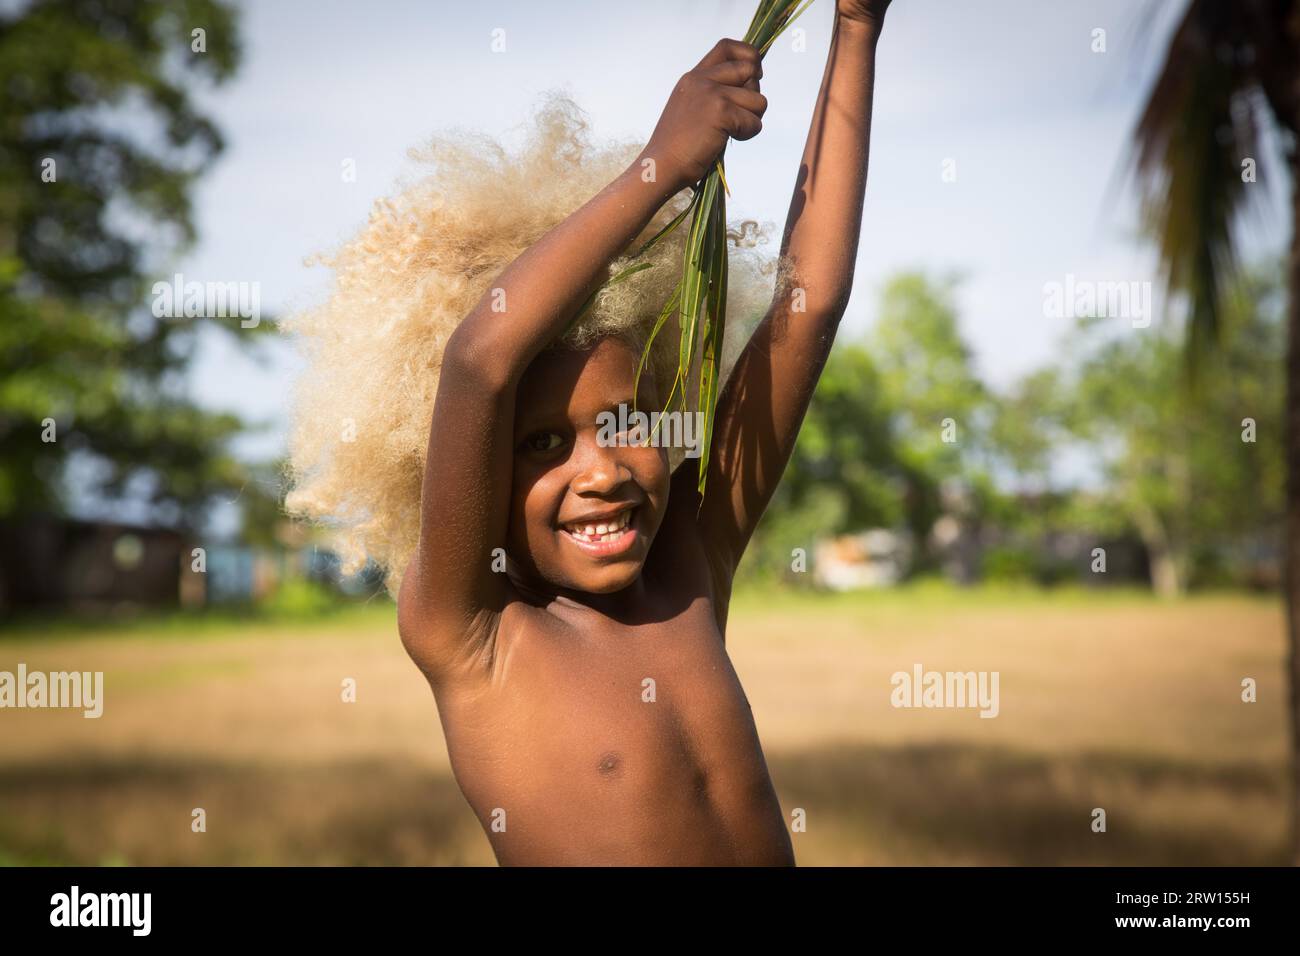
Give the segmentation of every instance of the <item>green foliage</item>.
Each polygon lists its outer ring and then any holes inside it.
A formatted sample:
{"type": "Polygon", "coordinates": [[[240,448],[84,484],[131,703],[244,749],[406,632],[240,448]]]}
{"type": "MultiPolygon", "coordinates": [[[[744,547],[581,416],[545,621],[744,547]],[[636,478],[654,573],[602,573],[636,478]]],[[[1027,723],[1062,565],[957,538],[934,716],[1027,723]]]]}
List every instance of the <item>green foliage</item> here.
{"type": "Polygon", "coordinates": [[[1234,551],[1275,545],[1283,511],[1282,400],[1283,296],[1278,268],[1247,274],[1225,296],[1223,349],[1206,359],[1206,374],[1193,383],[1185,376],[1180,330],[1167,326],[1140,330],[1086,319],[1064,344],[1062,363],[1032,372],[1001,393],[981,383],[958,327],[951,283],[905,273],[887,284],[877,325],[861,341],[840,341],[831,353],[783,480],[751,544],[743,575],[751,582],[777,579],[806,584],[812,575],[791,573],[792,549],[803,547],[811,559],[817,541],[878,526],[911,531],[918,546],[913,573],[925,573],[936,566],[924,546],[935,521],[946,510],[941,490],[951,482],[964,489],[963,521],[995,533],[995,543],[984,546],[981,571],[985,580],[1053,584],[1079,574],[1088,557],[1054,554],[1045,542],[1063,535],[1091,541],[1141,540],[1151,558],[1162,591],[1241,580],[1240,569],[1231,568],[1234,551]],[[1097,466],[1100,482],[1062,488],[1052,466],[1067,450],[1097,466]],[[957,442],[942,441],[942,421],[955,421],[957,442]],[[1256,442],[1241,440],[1245,418],[1255,421],[1256,442]]]}
{"type": "Polygon", "coordinates": [[[935,520],[942,512],[940,486],[953,479],[980,500],[990,488],[981,467],[989,396],[972,367],[971,352],[958,331],[951,281],[937,282],[909,272],[892,280],[884,291],[880,320],[865,340],[838,342],[829,357],[785,475],[751,545],[745,573],[756,577],[779,576],[806,583],[809,575],[790,575],[791,548],[802,547],[811,555],[815,540],[876,527],[909,530],[920,547],[919,567],[929,566],[923,545],[935,520]],[[955,419],[956,442],[943,441],[943,419],[955,419]]]}
{"type": "Polygon", "coordinates": [[[921,546],[921,563],[926,565],[925,544],[930,528],[944,510],[940,491],[944,486],[978,497],[986,487],[990,453],[988,434],[992,398],[974,369],[972,352],[960,333],[954,299],[956,279],[933,280],[916,273],[902,273],[889,282],[882,293],[880,314],[867,344],[879,371],[883,402],[890,408],[899,469],[908,476],[907,524],[921,546]]]}
{"type": "Polygon", "coordinates": [[[886,397],[896,410],[900,436],[917,457],[944,462],[955,470],[979,448],[983,435],[980,427],[988,394],[973,367],[971,350],[960,335],[953,295],[955,280],[937,282],[915,273],[904,273],[891,280],[883,291],[880,314],[869,340],[886,397]],[[941,437],[941,424],[949,417],[958,424],[958,441],[946,444],[941,437]]]}
{"type": "Polygon", "coordinates": [[[1196,577],[1194,554],[1213,552],[1231,540],[1254,535],[1264,539],[1274,536],[1284,511],[1284,471],[1282,441],[1283,369],[1277,358],[1283,351],[1284,324],[1279,269],[1244,275],[1226,292],[1220,316],[1224,340],[1219,350],[1203,358],[1202,374],[1193,383],[1185,376],[1182,344],[1175,328],[1128,329],[1109,336],[1098,322],[1081,322],[1068,351],[1077,357],[1072,373],[1072,398],[1064,423],[1101,463],[1107,487],[1081,512],[1092,527],[1106,532],[1135,527],[1156,564],[1165,563],[1162,589],[1180,590],[1196,577]],[[1243,420],[1255,421],[1255,442],[1243,441],[1243,420]]]}
{"type": "Polygon", "coordinates": [[[993,414],[988,435],[991,451],[1008,475],[1014,476],[1022,485],[1034,488],[1046,488],[1049,483],[1052,459],[1066,435],[1060,425],[1065,398],[1058,368],[1045,368],[1034,372],[1017,382],[1007,394],[994,396],[993,414]]]}
{"type": "Polygon", "coordinates": [[[281,583],[271,595],[259,604],[258,610],[266,615],[296,619],[307,619],[337,610],[343,603],[337,594],[318,582],[296,578],[291,578],[281,583]]]}
{"type": "Polygon", "coordinates": [[[986,507],[990,488],[991,449],[988,436],[993,407],[991,393],[977,375],[971,349],[961,335],[954,297],[956,278],[932,279],[918,273],[899,273],[883,290],[879,317],[866,342],[879,371],[883,402],[890,410],[895,449],[900,472],[907,477],[906,524],[918,543],[920,568],[931,568],[926,542],[934,521],[944,512],[944,489],[961,493],[976,512],[986,507]]]}
{"type": "MultiPolygon", "coordinates": [[[[284,529],[291,526],[283,505],[286,486],[284,458],[246,467],[246,480],[239,490],[238,499],[241,511],[241,524],[240,541],[247,545],[272,551],[284,548],[287,543],[280,539],[284,529]]],[[[291,525],[296,530],[304,534],[309,533],[304,523],[291,525]]]]}
{"type": "Polygon", "coordinates": [[[234,10],[220,0],[41,0],[0,16],[0,367],[0,516],[35,509],[65,510],[63,479],[71,455],[95,461],[94,492],[111,499],[129,491],[162,506],[164,515],[194,521],[213,494],[238,486],[242,471],[222,449],[241,424],[232,416],[202,412],[183,394],[182,375],[198,332],[192,322],[154,319],[147,305],[151,271],[159,273],[195,238],[189,191],[223,146],[219,133],[191,102],[189,85],[227,80],[239,62],[234,10]],[[192,29],[205,29],[206,53],[191,52],[192,29]],[[55,420],[58,441],[42,442],[42,421],[55,420]]]}
{"type": "Polygon", "coordinates": [[[992,547],[983,557],[983,571],[985,580],[993,582],[1030,582],[1036,580],[1039,564],[1037,556],[1033,551],[1025,547],[1009,546],[992,547]]]}
{"type": "Polygon", "coordinates": [[[1295,81],[1297,5],[1294,0],[1276,0],[1270,3],[1224,3],[1219,0],[1189,0],[1134,134],[1134,160],[1146,228],[1156,241],[1169,289],[1184,294],[1189,307],[1186,335],[1188,370],[1199,374],[1201,359],[1226,336],[1223,319],[1238,271],[1237,225],[1252,201],[1261,199],[1260,187],[1247,182],[1242,170],[1243,158],[1260,156],[1261,132],[1270,117],[1294,137],[1299,114],[1295,81]]]}
{"type": "Polygon", "coordinates": [[[883,402],[877,371],[867,350],[861,343],[843,342],[831,352],[787,469],[746,555],[745,574],[752,577],[779,578],[806,584],[809,575],[791,573],[792,549],[804,548],[811,569],[813,544],[823,536],[875,526],[897,524],[903,518],[907,478],[894,454],[891,414],[883,402]]]}

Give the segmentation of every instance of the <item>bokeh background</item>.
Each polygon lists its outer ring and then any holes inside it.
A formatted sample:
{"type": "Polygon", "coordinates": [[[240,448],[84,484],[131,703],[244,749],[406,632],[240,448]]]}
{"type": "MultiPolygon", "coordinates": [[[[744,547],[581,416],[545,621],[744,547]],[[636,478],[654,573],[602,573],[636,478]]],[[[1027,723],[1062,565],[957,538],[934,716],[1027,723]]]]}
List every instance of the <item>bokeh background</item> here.
{"type": "MultiPolygon", "coordinates": [[[[1300,59],[1300,17],[1294,3],[895,0],[880,48],[870,181],[853,299],[788,472],[744,563],[728,635],[784,809],[808,814],[794,847],[802,864],[1272,864],[1292,859],[1286,563],[1286,339],[1294,320],[1294,91],[1275,77],[1300,59]],[[923,668],[1000,673],[1000,714],[892,708],[891,674],[923,668]],[[1055,286],[1099,290],[1101,301],[1054,309],[1055,286]],[[1106,282],[1137,294],[1107,302],[1106,282]]],[[[743,34],[753,3],[539,3],[2,1],[0,24],[0,669],[104,671],[104,717],[57,710],[0,710],[0,864],[492,863],[490,848],[452,779],[431,694],[397,641],[394,609],[374,570],[342,578],[325,534],[283,518],[281,472],[295,354],[274,321],[323,293],[325,276],[303,259],[348,237],[409,170],[405,152],[442,127],[478,128],[511,143],[546,89],[567,89],[603,138],[646,138],[673,84],[719,37],[743,34]],[[263,314],[256,327],[225,317],[154,318],[152,286],[179,273],[188,281],[256,284],[263,314]],[[206,809],[207,832],[191,832],[194,807],[206,809]]],[[[824,61],[833,3],[819,0],[767,57],[765,131],[728,151],[731,214],[782,225],[824,61]]]]}

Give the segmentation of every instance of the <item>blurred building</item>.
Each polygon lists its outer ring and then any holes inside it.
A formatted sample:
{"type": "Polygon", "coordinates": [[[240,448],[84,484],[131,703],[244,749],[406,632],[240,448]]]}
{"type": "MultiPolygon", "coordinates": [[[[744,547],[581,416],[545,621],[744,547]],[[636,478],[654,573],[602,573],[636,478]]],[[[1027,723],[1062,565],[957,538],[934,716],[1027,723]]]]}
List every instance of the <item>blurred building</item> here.
{"type": "Polygon", "coordinates": [[[310,581],[334,593],[353,597],[373,595],[383,588],[381,572],[372,565],[356,575],[343,577],[335,554],[287,531],[273,546],[202,542],[192,535],[171,529],[116,522],[82,520],[52,516],[38,516],[0,522],[0,616],[29,611],[64,611],[88,613],[149,608],[197,608],[206,606],[256,604],[269,599],[289,581],[310,581]]]}
{"type": "Polygon", "coordinates": [[[838,591],[892,586],[900,582],[909,569],[912,555],[912,544],[909,534],[884,529],[873,529],[856,534],[844,535],[822,540],[815,546],[813,577],[818,586],[838,591]]]}
{"type": "Polygon", "coordinates": [[[178,531],[129,524],[39,516],[0,522],[0,614],[21,610],[56,609],[95,611],[126,605],[163,606],[180,604],[182,594],[182,569],[188,561],[190,549],[187,537],[178,531]]]}

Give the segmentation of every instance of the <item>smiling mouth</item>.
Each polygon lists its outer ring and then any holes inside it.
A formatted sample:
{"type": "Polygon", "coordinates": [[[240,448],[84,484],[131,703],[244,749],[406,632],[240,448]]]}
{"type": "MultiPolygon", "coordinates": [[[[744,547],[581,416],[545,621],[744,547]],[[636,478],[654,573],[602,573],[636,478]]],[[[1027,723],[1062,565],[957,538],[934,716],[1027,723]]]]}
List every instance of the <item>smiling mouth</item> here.
{"type": "Polygon", "coordinates": [[[561,530],[567,538],[579,546],[587,553],[598,556],[607,556],[620,553],[630,548],[638,533],[632,525],[635,508],[629,508],[597,520],[585,520],[561,524],[561,530]]]}

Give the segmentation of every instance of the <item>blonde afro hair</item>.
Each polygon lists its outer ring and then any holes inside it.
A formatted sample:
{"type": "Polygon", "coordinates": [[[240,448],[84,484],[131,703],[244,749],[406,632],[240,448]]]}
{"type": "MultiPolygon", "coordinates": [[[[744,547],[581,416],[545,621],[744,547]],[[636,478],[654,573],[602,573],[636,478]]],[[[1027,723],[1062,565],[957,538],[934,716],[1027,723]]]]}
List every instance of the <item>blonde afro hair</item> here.
{"type": "MultiPolygon", "coordinates": [[[[291,314],[281,325],[295,338],[307,366],[295,386],[289,447],[287,511],[329,527],[345,573],[355,573],[370,558],[383,569],[388,590],[394,594],[417,542],[421,485],[442,353],[449,336],[512,261],[634,163],[643,146],[632,142],[592,146],[586,117],[566,95],[547,93],[527,132],[523,148],[512,154],[488,136],[464,132],[444,133],[409,155],[426,170],[374,206],[368,224],[335,252],[307,260],[333,270],[329,292],[323,303],[291,314]]],[[[688,220],[639,260],[630,256],[690,201],[685,190],[664,206],[629,250],[609,266],[610,276],[637,260],[654,265],[600,291],[591,310],[556,343],[582,349],[605,336],[619,336],[642,349],[655,318],[679,281],[688,220]]],[[[747,220],[729,229],[728,325],[722,372],[725,376],[773,296],[776,260],[758,250],[770,232],[747,220]]],[[[673,381],[679,332],[671,320],[658,335],[650,363],[660,381],[673,381]]]]}

